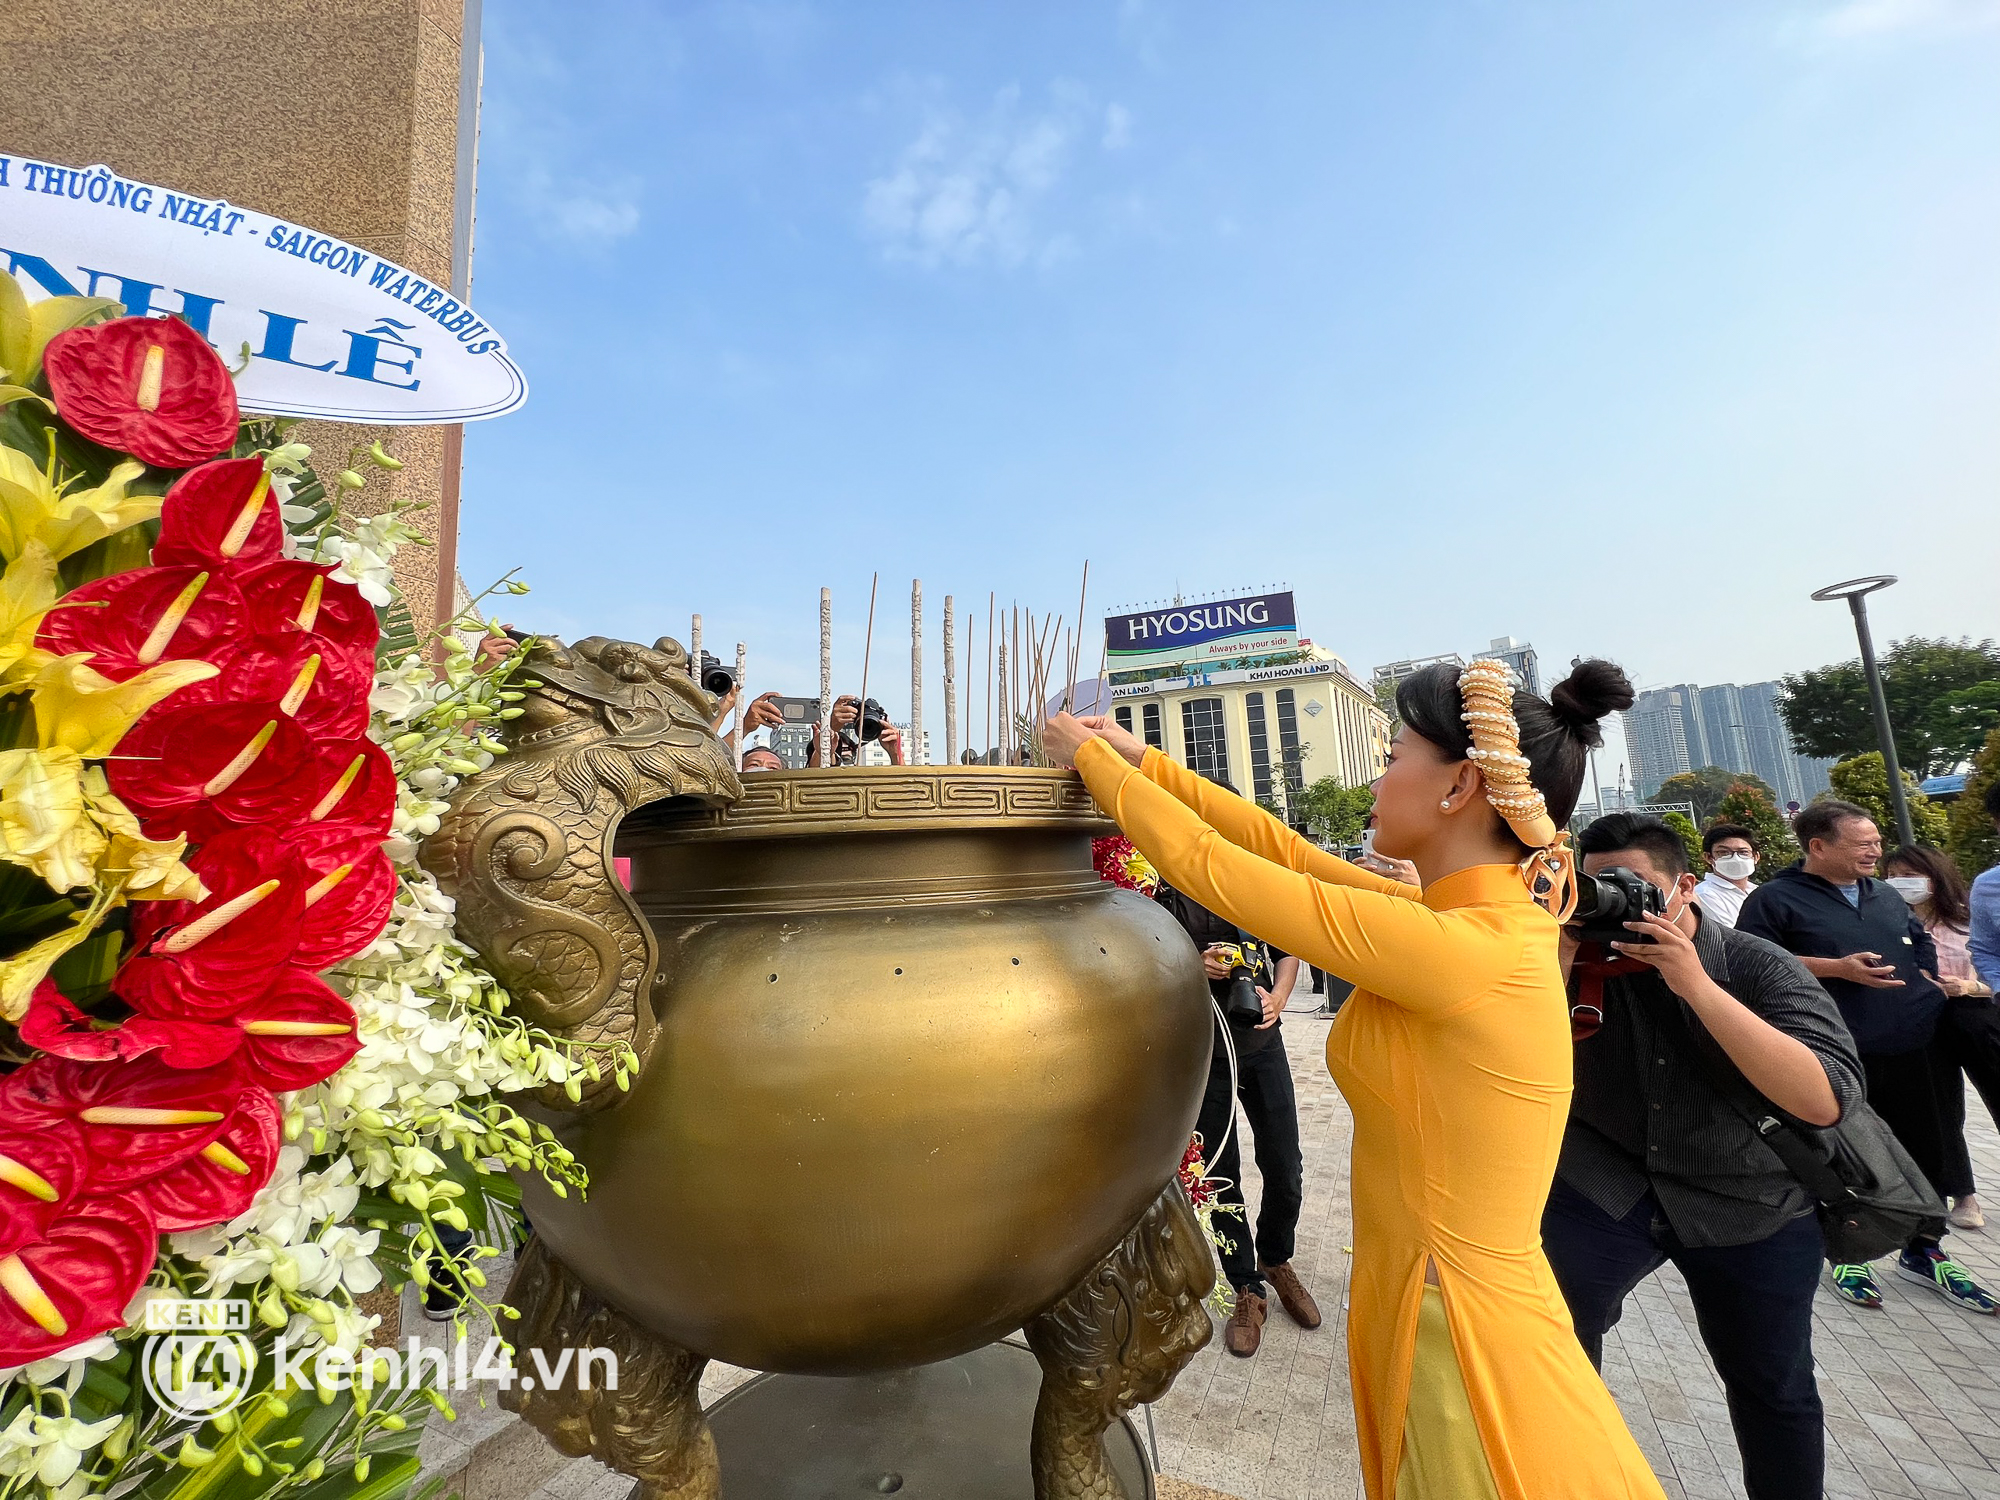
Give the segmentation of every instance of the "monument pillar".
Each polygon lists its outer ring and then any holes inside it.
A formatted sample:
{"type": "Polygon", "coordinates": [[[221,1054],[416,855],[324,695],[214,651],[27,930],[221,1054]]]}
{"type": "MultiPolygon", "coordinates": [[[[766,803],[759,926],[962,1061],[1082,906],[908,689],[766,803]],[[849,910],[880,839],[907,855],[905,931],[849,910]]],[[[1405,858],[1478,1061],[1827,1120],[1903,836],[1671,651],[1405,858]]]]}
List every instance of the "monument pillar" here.
{"type": "MultiPolygon", "coordinates": [[[[349,241],[465,296],[469,283],[477,120],[479,0],[231,0],[220,6],[190,6],[158,0],[10,0],[8,72],[16,81],[0,131],[0,149],[77,167],[101,163],[128,177],[254,208],[349,241]]],[[[435,544],[403,550],[398,572],[419,628],[452,613],[462,426],[370,427],[314,421],[299,428],[330,490],[351,449],[380,440],[405,466],[394,474],[373,470],[351,508],[365,515],[398,501],[429,502],[410,522],[435,544]]]]}

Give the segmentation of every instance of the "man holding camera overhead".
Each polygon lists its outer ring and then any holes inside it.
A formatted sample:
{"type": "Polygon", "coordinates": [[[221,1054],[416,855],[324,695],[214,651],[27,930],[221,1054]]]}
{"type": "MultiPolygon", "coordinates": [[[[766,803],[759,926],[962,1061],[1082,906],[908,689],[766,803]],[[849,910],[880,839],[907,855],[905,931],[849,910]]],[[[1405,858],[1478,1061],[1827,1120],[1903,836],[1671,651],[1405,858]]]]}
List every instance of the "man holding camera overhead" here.
{"type": "Polygon", "coordinates": [[[1235,1294],[1223,1335],[1229,1353],[1246,1359],[1257,1352],[1268,1310],[1267,1281],[1290,1317],[1307,1330],[1320,1326],[1321,1312],[1290,1263],[1303,1200],[1303,1163],[1295,1093],[1279,1021],[1296,979],[1298,960],[1251,936],[1162,882],[1153,897],[1179,922],[1201,953],[1214,1001],[1227,1019],[1228,1033],[1216,1024],[1209,1077],[1196,1127],[1219,1185],[1217,1201],[1240,1212],[1218,1216],[1215,1229],[1230,1245],[1221,1255],[1223,1272],[1235,1294]],[[1263,1187],[1253,1235],[1240,1179],[1241,1157],[1233,1107],[1239,1098],[1248,1119],[1263,1187]],[[1237,1084],[1232,1098],[1230,1044],[1235,1052],[1237,1084]]]}
{"type": "Polygon", "coordinates": [[[1775,945],[1714,921],[1699,906],[1684,844],[1668,824],[1648,815],[1617,813],[1591,823],[1577,845],[1589,898],[1612,913],[1564,929],[1561,952],[1569,975],[1575,1049],[1575,1093],[1543,1225],[1544,1248],[1587,1354],[1600,1363],[1604,1333],[1619,1321],[1623,1300],[1647,1274],[1671,1260],[1685,1277],[1700,1330],[1723,1382],[1750,1500],[1819,1500],[1824,1468],[1823,1412],[1813,1373],[1810,1318],[1824,1251],[1814,1201],[1758,1134],[1750,1119],[1765,1103],[1807,1126],[1832,1126],[1865,1092],[1860,1060],[1835,1004],[1805,966],[1775,945]]]}

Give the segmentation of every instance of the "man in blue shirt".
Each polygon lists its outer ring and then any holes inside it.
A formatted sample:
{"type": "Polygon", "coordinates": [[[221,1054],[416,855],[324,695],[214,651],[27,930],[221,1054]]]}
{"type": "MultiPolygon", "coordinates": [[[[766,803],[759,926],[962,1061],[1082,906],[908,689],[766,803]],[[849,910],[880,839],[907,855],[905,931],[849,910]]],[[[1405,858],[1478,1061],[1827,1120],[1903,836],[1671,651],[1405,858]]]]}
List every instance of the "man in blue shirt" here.
{"type": "MultiPolygon", "coordinates": [[[[1942,1199],[1969,1194],[1973,1189],[1959,1118],[1947,1105],[1959,1085],[1956,1067],[1935,1035],[1947,998],[1934,980],[1938,957],[1929,933],[1896,890],[1873,877],[1883,850],[1880,830],[1867,810],[1851,803],[1825,798],[1801,810],[1793,829],[1805,857],[1750,894],[1739,916],[1737,930],[1766,939],[1796,955],[1834,999],[1861,1055],[1868,1102],[1897,1137],[1942,1199]]],[[[1925,1285],[1971,1313],[2000,1314],[2000,1304],[1929,1236],[1918,1236],[1905,1247],[1896,1266],[1899,1275],[1925,1285]]],[[[1883,1295],[1867,1265],[1837,1265],[1832,1269],[1835,1288],[1857,1306],[1880,1307],[1883,1295]]]]}
{"type": "MultiPolygon", "coordinates": [[[[1977,974],[1991,988],[2000,993],[2000,863],[1976,876],[1971,889],[1969,950],[1977,974]]],[[[2000,780],[1985,788],[1984,810],[2000,832],[2000,780]]]]}

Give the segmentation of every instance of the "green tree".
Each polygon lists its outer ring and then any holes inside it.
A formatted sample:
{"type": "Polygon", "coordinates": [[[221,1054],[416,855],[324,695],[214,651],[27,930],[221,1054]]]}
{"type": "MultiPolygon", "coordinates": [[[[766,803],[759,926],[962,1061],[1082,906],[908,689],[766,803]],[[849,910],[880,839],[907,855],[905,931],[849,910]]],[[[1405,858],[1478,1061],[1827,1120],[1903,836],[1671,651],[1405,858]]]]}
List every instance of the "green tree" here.
{"type": "Polygon", "coordinates": [[[1759,855],[1755,878],[1761,882],[1771,878],[1781,869],[1797,860],[1799,851],[1789,823],[1778,807],[1768,788],[1751,778],[1736,782],[1717,807],[1715,815],[1705,827],[1720,823],[1737,824],[1751,829],[1753,843],[1759,855]]]}
{"type": "Polygon", "coordinates": [[[1367,787],[1350,787],[1327,775],[1293,796],[1293,814],[1316,836],[1334,845],[1351,845],[1359,842],[1373,803],[1372,791],[1367,787]]]}
{"type": "Polygon", "coordinates": [[[2000,780],[2000,729],[1995,729],[1988,736],[1983,747],[1974,759],[1964,790],[1950,808],[1946,847],[1969,878],[2000,862],[2000,838],[1984,805],[1987,789],[2000,780]]]}
{"type": "MultiPolygon", "coordinates": [[[[1974,754],[1993,728],[2000,727],[2000,648],[1995,642],[1912,637],[1893,643],[1881,659],[1883,682],[1900,762],[1921,777],[1944,773],[1974,754]]],[[[1784,677],[1779,706],[1798,754],[1827,757],[1855,757],[1879,748],[1864,674],[1858,659],[1784,677]]]]}
{"type": "Polygon", "coordinates": [[[1666,779],[1649,800],[1660,803],[1688,802],[1694,805],[1694,822],[1703,827],[1713,820],[1718,806],[1737,784],[1746,784],[1759,789],[1775,801],[1775,794],[1769,784],[1751,773],[1731,771],[1712,765],[1689,772],[1677,774],[1666,779]]]}
{"type": "Polygon", "coordinates": [[[1706,873],[1706,865],[1702,855],[1700,834],[1692,821],[1684,814],[1677,811],[1671,811],[1662,815],[1662,819],[1680,838],[1686,849],[1690,870],[1697,875],[1706,873]]]}
{"type": "MultiPolygon", "coordinates": [[[[1881,830],[1886,845],[1892,845],[1898,837],[1883,758],[1878,750],[1839,761],[1829,772],[1830,792],[1821,795],[1848,801],[1867,809],[1881,830]]],[[[1941,846],[1946,838],[1948,824],[1944,810],[1919,791],[1912,773],[1906,770],[1901,773],[1914,836],[1920,843],[1941,846]]]]}

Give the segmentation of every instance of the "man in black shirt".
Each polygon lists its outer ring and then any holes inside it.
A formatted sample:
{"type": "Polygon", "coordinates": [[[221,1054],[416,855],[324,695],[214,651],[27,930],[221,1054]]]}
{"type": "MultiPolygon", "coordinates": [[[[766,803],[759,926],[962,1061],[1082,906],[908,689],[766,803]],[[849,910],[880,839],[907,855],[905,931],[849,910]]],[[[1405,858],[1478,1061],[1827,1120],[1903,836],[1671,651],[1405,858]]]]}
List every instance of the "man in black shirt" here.
{"type": "MultiPolygon", "coordinates": [[[[1963,1139],[1962,1083],[1955,1057],[1936,1031],[1948,1000],[1935,979],[1939,966],[1933,939],[1898,891],[1873,877],[1883,852],[1880,831],[1865,808],[1825,798],[1803,809],[1793,827],[1804,858],[1752,892],[1737,919],[1741,930],[1770,940],[1798,957],[1837,1004],[1862,1058],[1867,1099],[1942,1198],[1963,1196],[1974,1188],[1963,1139]]],[[[1898,1276],[1925,1286],[1969,1313],[1995,1315],[2000,1302],[1944,1251],[1935,1236],[1914,1237],[1895,1262],[1898,1276]]],[[[1883,1297],[1868,1265],[1836,1265],[1831,1272],[1836,1292],[1859,1307],[1880,1307],[1883,1297]]]]}
{"type": "MultiPolygon", "coordinates": [[[[1322,1314],[1290,1264],[1303,1198],[1303,1167],[1295,1095],[1279,1020],[1295,981],[1298,961],[1267,944],[1260,944],[1266,959],[1256,982],[1264,1019],[1260,1023],[1230,1015],[1228,1038],[1235,1045],[1237,1092],[1253,1133],[1256,1158],[1264,1184],[1256,1222],[1253,1257],[1248,1212],[1221,1219],[1217,1229],[1231,1244],[1222,1254],[1223,1272],[1236,1293],[1223,1343],[1234,1356],[1249,1357],[1257,1351],[1267,1313],[1267,1279],[1292,1319],[1307,1329],[1319,1327],[1322,1314]]],[[[1220,1023],[1216,1024],[1210,1074],[1197,1125],[1207,1155],[1223,1144],[1212,1170],[1221,1181],[1217,1201],[1246,1208],[1240,1181],[1241,1163],[1230,1084],[1230,1057],[1220,1023]]],[[[1214,1000],[1228,1015],[1229,969],[1216,957],[1218,949],[1238,944],[1243,934],[1235,927],[1162,882],[1154,898],[1172,914],[1202,953],[1214,1000]]]]}
{"type": "Polygon", "coordinates": [[[1584,1347],[1595,1363],[1631,1289],[1669,1259],[1686,1278],[1700,1330],[1724,1384],[1750,1500],[1820,1500],[1824,1465],[1823,1413],[1813,1374],[1811,1314],[1823,1251],[1813,1201],[1752,1127],[1749,1112],[1771,1105],[1806,1125],[1831,1126],[1864,1093],[1861,1063],[1835,1005],[1801,964],[1773,944],[1702,916],[1684,845],[1670,827],[1650,815],[1614,814],[1590,824],[1577,843],[1585,873],[1621,866],[1650,882],[1666,896],[1666,909],[1612,952],[1563,936],[1576,1023],[1575,1094],[1543,1226],[1544,1247],[1584,1347]]]}

